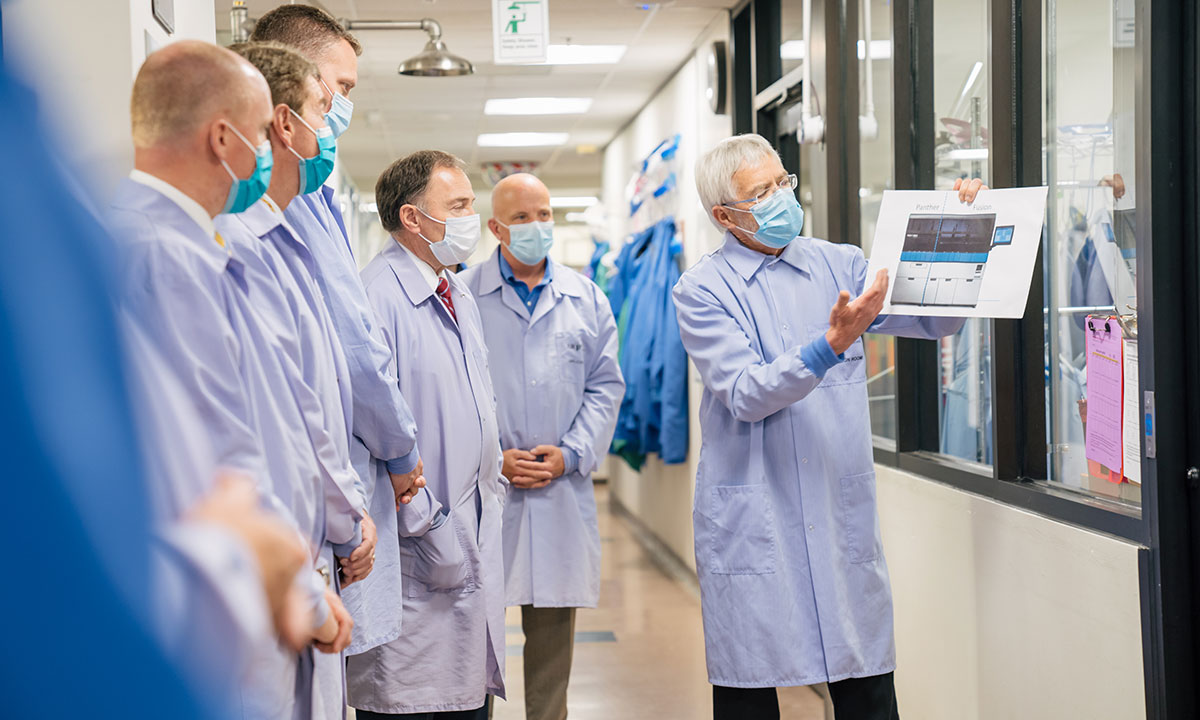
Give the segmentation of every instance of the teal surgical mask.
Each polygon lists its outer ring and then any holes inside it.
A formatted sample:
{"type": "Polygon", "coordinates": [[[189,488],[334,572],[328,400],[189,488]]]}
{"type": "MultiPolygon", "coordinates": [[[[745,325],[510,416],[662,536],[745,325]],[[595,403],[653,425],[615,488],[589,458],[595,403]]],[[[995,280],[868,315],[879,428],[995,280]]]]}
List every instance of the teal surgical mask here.
{"type": "Polygon", "coordinates": [[[328,127],[332,129],[333,138],[337,138],[347,130],[352,118],[353,110],[353,102],[341,94],[333,92],[322,78],[321,83],[332,96],[332,104],[330,112],[325,114],[325,119],[328,127]]]}
{"type": "Polygon", "coordinates": [[[769,197],[759,202],[748,210],[725,205],[728,209],[752,214],[758,224],[758,229],[751,234],[756,241],[771,248],[779,249],[787,246],[802,232],[804,223],[804,212],[791,189],[781,186],[769,197]]]}
{"type": "Polygon", "coordinates": [[[269,186],[273,161],[271,146],[269,139],[255,147],[230,123],[230,128],[234,133],[256,156],[256,168],[248,179],[239,179],[225,160],[220,162],[233,180],[222,213],[235,214],[245,211],[261,198],[269,186]]]}
{"type": "Polygon", "coordinates": [[[497,220],[498,224],[508,230],[510,235],[509,250],[517,260],[526,265],[536,265],[545,259],[553,243],[553,221],[537,221],[520,224],[506,225],[497,220]]]}
{"type": "Polygon", "coordinates": [[[312,158],[302,158],[293,148],[288,147],[289,151],[298,158],[300,182],[298,195],[305,195],[320,188],[333,171],[336,154],[336,143],[332,130],[328,126],[315,130],[289,107],[289,112],[306,128],[316,136],[318,143],[318,153],[312,158]]]}

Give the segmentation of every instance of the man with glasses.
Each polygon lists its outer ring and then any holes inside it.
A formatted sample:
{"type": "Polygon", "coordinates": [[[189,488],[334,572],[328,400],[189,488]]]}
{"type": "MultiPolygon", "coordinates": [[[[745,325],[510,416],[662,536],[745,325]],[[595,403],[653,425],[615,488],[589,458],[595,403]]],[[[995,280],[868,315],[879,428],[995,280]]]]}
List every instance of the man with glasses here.
{"type": "Polygon", "coordinates": [[[775,149],[759,135],[742,135],[724,140],[696,163],[697,190],[714,223],[726,231],[723,245],[682,275],[673,292],[683,342],[705,385],[700,411],[702,442],[694,509],[696,561],[701,588],[709,678],[714,687],[714,719],[779,720],[776,687],[828,683],[838,720],[897,720],[894,680],[895,659],[890,587],[879,534],[862,333],[866,331],[933,339],[957,331],[962,319],[880,316],[889,280],[884,270],[868,285],[867,263],[858,247],[800,236],[805,215],[795,196],[796,176],[787,174],[775,149]]]}

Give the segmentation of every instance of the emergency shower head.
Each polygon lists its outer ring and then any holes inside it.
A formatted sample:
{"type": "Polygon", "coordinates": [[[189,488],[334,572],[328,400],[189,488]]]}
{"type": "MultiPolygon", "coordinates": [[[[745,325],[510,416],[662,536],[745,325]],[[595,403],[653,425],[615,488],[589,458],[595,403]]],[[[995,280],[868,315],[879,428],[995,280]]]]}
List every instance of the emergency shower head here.
{"type": "Polygon", "coordinates": [[[401,21],[341,20],[342,25],[349,30],[422,30],[428,33],[429,40],[421,52],[401,63],[398,68],[399,74],[411,76],[438,77],[460,76],[473,74],[475,70],[472,62],[449,52],[441,38],[442,32],[440,24],[435,20],[427,18],[417,21],[401,21]]]}

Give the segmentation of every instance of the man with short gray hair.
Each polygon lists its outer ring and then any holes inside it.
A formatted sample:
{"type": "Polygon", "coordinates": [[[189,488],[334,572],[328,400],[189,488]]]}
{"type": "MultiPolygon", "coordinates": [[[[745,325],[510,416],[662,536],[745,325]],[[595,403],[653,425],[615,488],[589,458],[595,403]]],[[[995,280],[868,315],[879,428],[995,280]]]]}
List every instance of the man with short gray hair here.
{"type": "Polygon", "coordinates": [[[422,453],[434,459],[427,469],[427,490],[397,512],[401,566],[405,579],[402,634],[395,640],[350,657],[347,664],[350,704],[358,710],[358,720],[404,715],[472,720],[487,718],[488,695],[504,696],[505,625],[501,522],[505,493],[501,472],[502,459],[495,400],[479,311],[464,282],[446,269],[465,261],[474,252],[481,235],[480,217],[472,209],[475,197],[461,160],[441,151],[420,151],[394,162],[379,178],[375,190],[380,219],[393,241],[363,270],[363,282],[394,359],[388,371],[397,378],[400,390],[411,400],[422,435],[422,453]]]}
{"type": "Polygon", "coordinates": [[[962,325],[962,319],[880,316],[889,279],[882,270],[868,287],[867,264],[859,247],[800,236],[805,215],[795,196],[796,176],[787,174],[775,149],[759,135],[742,135],[724,140],[696,162],[696,186],[713,222],[726,231],[723,245],[682,275],[673,292],[683,342],[705,385],[700,411],[702,446],[695,496],[695,544],[710,683],[714,685],[715,720],[779,720],[776,687],[827,683],[838,720],[897,720],[893,677],[895,663],[890,586],[879,534],[862,333],[872,332],[931,339],[951,334],[962,325]]]}

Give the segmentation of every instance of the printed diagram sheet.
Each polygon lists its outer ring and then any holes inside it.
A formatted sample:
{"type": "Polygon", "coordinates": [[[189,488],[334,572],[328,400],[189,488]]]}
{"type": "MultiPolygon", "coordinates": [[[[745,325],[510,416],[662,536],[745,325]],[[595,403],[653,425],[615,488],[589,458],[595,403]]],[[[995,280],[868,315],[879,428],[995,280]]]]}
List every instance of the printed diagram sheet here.
{"type": "Polygon", "coordinates": [[[885,267],[891,282],[883,313],[928,316],[1015,318],[1023,316],[1033,270],[1041,240],[1047,189],[1040,187],[983,191],[972,205],[962,204],[954,191],[888,191],[884,193],[868,270],[868,283],[885,267]]]}

